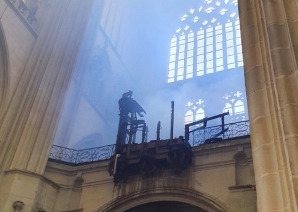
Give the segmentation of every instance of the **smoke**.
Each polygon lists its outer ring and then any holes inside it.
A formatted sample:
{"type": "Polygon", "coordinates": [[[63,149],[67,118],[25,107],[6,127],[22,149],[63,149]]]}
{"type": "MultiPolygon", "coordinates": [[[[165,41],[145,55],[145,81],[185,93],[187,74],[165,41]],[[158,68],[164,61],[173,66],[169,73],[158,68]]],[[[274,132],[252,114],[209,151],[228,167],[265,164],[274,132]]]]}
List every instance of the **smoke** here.
{"type": "Polygon", "coordinates": [[[156,130],[157,122],[161,120],[161,139],[166,139],[170,138],[171,108],[171,101],[174,101],[175,105],[174,110],[174,137],[179,137],[180,135],[184,135],[184,126],[185,108],[185,104],[189,101],[195,98],[193,93],[202,93],[202,88],[198,87],[194,82],[189,84],[185,84],[181,87],[177,88],[158,90],[154,93],[149,94],[143,98],[145,100],[141,100],[140,103],[146,111],[147,115],[145,119],[149,127],[148,140],[156,139],[156,130]]]}
{"type": "MultiPolygon", "coordinates": [[[[87,83],[90,96],[84,96],[77,107],[81,115],[73,114],[75,118],[62,121],[62,125],[69,122],[73,125],[73,129],[69,134],[69,139],[64,134],[69,125],[65,124],[64,128],[58,128],[57,144],[66,146],[71,143],[77,143],[92,133],[100,133],[103,137],[96,146],[115,143],[119,118],[118,101],[123,93],[129,90],[134,90],[133,98],[144,108],[147,113],[143,118],[146,122],[149,129],[147,141],[156,140],[156,130],[158,121],[161,121],[161,139],[170,139],[171,107],[171,101],[175,102],[174,123],[174,138],[184,134],[184,124],[186,104],[190,102],[203,101],[201,105],[205,112],[205,116],[212,116],[222,113],[225,101],[222,97],[226,94],[239,90],[245,92],[242,68],[222,71],[172,83],[167,83],[167,74],[169,58],[170,40],[181,23],[180,18],[192,8],[202,3],[194,0],[179,1],[167,0],[154,0],[150,1],[144,0],[126,0],[127,8],[125,19],[122,23],[120,40],[123,46],[114,52],[117,46],[112,48],[105,38],[101,31],[94,35],[92,30],[88,31],[87,45],[92,36],[97,36],[98,45],[103,48],[107,44],[107,53],[111,66],[110,72],[105,66],[103,62],[94,67],[101,67],[98,73],[100,80],[93,80],[95,83],[87,83]],[[88,129],[84,129],[81,125],[88,126],[88,129]],[[122,63],[118,57],[118,53],[121,57],[122,63]],[[86,102],[88,107],[82,104],[86,102]],[[68,143],[63,141],[69,140],[68,143]]],[[[66,113],[75,110],[70,102],[65,109],[66,113]]],[[[220,124],[219,120],[211,121],[208,126],[220,124]]],[[[82,52],[82,60],[91,52],[82,52]]],[[[79,70],[88,71],[88,66],[82,66],[79,70]]],[[[84,148],[92,147],[90,143],[86,142],[84,148]]],[[[137,142],[140,142],[140,135],[137,135],[137,142]]],[[[90,81],[95,78],[92,74],[90,81]]],[[[94,26],[99,23],[94,21],[94,26]]],[[[73,93],[78,93],[75,88],[73,93]]],[[[95,29],[98,27],[89,27],[95,29]]]]}
{"type": "MultiPolygon", "coordinates": [[[[133,98],[140,103],[140,104],[145,110],[147,114],[143,119],[146,121],[149,130],[148,135],[148,141],[156,139],[156,130],[158,121],[161,121],[161,139],[166,139],[170,138],[171,108],[171,101],[174,101],[175,105],[174,114],[174,137],[179,137],[180,135],[184,135],[184,127],[185,121],[186,105],[189,101],[194,102],[201,100],[204,102],[200,105],[202,107],[205,113],[205,117],[209,117],[223,113],[223,110],[226,100],[222,97],[234,89],[238,89],[244,91],[244,84],[242,75],[242,71],[234,70],[233,74],[221,73],[215,73],[208,76],[196,77],[195,79],[181,82],[167,84],[166,82],[163,87],[155,90],[149,90],[146,88],[140,86],[138,90],[144,90],[147,92],[135,92],[133,98]]],[[[212,121],[209,121],[207,126],[213,126],[221,124],[220,118],[212,121]]],[[[151,79],[155,79],[153,75],[151,79]]],[[[225,117],[228,121],[229,117],[225,117]]]]}

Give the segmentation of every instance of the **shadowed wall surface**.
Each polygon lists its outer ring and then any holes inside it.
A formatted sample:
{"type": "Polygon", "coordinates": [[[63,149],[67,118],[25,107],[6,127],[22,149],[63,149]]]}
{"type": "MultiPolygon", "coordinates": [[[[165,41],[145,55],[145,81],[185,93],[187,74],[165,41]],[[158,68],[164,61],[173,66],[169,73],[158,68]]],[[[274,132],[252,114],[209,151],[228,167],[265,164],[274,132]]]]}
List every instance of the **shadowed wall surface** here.
{"type": "Polygon", "coordinates": [[[160,201],[162,202],[157,202],[149,203],[135,207],[124,212],[151,212],[153,211],[158,212],[174,212],[172,211],[179,212],[207,212],[207,211],[196,207],[189,204],[178,202],[164,201],[160,201]]]}

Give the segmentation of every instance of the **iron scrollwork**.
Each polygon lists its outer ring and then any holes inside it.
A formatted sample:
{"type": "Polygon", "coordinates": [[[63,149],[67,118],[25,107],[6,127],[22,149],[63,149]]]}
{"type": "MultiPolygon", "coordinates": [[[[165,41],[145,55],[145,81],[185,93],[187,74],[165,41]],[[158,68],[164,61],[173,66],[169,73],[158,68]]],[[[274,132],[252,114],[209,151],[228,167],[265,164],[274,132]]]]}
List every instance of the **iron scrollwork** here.
{"type": "MultiPolygon", "coordinates": [[[[224,128],[228,128],[226,132],[225,132],[221,135],[216,138],[218,138],[222,140],[239,137],[246,136],[250,136],[249,121],[240,121],[242,122],[237,122],[224,125],[224,128]]],[[[222,131],[222,127],[223,126],[219,125],[217,126],[207,127],[193,132],[192,134],[193,142],[193,146],[198,146],[206,143],[207,140],[216,137],[217,134],[222,131]]]]}
{"type": "Polygon", "coordinates": [[[104,160],[109,159],[112,155],[114,153],[115,145],[110,145],[99,147],[80,150],[77,150],[59,146],[55,145],[53,145],[51,151],[49,155],[49,159],[54,161],[66,163],[75,165],[78,164],[82,164],[87,163],[104,160]]]}
{"type": "MultiPolygon", "coordinates": [[[[115,145],[109,145],[100,147],[78,150],[68,148],[55,145],[53,145],[51,151],[49,155],[49,159],[55,161],[75,165],[99,161],[109,159],[113,154],[115,150],[115,145]]],[[[226,124],[224,126],[224,128],[227,129],[223,134],[218,136],[219,139],[224,140],[232,138],[241,137],[250,135],[249,121],[244,121],[240,122],[226,124]]],[[[222,125],[217,125],[219,126],[208,127],[197,130],[192,132],[191,134],[193,142],[193,146],[198,146],[204,144],[210,139],[216,137],[222,130],[222,125]]]]}
{"type": "Polygon", "coordinates": [[[109,146],[105,146],[93,148],[81,150],[78,151],[78,156],[76,162],[78,164],[86,163],[91,162],[105,160],[110,158],[114,152],[114,149],[115,145],[107,145],[109,146]]]}

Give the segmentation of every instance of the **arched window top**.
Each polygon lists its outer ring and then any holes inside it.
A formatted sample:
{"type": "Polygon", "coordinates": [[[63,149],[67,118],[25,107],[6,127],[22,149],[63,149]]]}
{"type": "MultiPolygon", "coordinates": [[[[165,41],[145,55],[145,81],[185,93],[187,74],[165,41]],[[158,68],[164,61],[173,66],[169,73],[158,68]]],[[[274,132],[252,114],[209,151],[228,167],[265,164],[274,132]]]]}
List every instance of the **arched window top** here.
{"type": "Polygon", "coordinates": [[[189,110],[188,110],[185,115],[185,118],[184,123],[187,124],[193,122],[193,111],[189,110]]]}
{"type": "Polygon", "coordinates": [[[236,121],[245,121],[246,119],[245,99],[243,92],[239,91],[235,92],[226,93],[223,97],[223,99],[224,105],[223,112],[229,112],[230,114],[231,121],[235,122],[236,121]]]}
{"type": "Polygon", "coordinates": [[[205,118],[205,112],[203,108],[199,108],[196,112],[195,119],[194,121],[200,120],[204,118],[205,118]]]}
{"type": "Polygon", "coordinates": [[[189,79],[230,69],[237,69],[243,66],[243,62],[238,11],[237,0],[206,0],[197,8],[192,8],[185,14],[181,18],[181,24],[174,33],[174,35],[171,40],[168,75],[168,83],[189,79]]]}
{"type": "Polygon", "coordinates": [[[230,103],[226,103],[224,107],[223,112],[229,112],[230,115],[233,115],[233,109],[231,104],[230,103]]]}
{"type": "Polygon", "coordinates": [[[243,114],[245,111],[243,102],[241,100],[237,100],[235,103],[235,108],[234,106],[235,114],[243,114]]]}
{"type": "Polygon", "coordinates": [[[202,120],[205,116],[205,112],[204,107],[205,107],[204,102],[204,100],[200,99],[198,100],[188,101],[185,105],[185,112],[186,110],[185,117],[185,124],[200,120],[201,118],[202,120]]]}
{"type": "Polygon", "coordinates": [[[194,33],[191,29],[189,33],[188,32],[188,37],[193,37],[194,35],[194,33]]]}
{"type": "Polygon", "coordinates": [[[185,14],[181,18],[182,26],[176,30],[177,34],[183,33],[190,29],[194,29],[193,26],[194,24],[199,27],[198,29],[204,28],[216,25],[227,24],[225,23],[230,22],[239,21],[238,12],[238,7],[237,9],[238,1],[236,0],[205,0],[202,5],[197,8],[192,8],[185,14]]]}
{"type": "Polygon", "coordinates": [[[175,44],[176,46],[177,39],[178,38],[174,35],[171,40],[171,44],[175,44]]]}
{"type": "Polygon", "coordinates": [[[236,101],[235,106],[243,106],[243,102],[241,100],[237,100],[239,101],[236,101]]]}

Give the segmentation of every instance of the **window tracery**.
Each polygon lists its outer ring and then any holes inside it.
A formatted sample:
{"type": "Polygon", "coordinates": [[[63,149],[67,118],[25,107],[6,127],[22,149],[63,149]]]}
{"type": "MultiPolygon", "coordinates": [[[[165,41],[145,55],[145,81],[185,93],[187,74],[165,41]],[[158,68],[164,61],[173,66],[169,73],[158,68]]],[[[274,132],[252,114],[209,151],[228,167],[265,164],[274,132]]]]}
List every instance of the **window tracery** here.
{"type": "Polygon", "coordinates": [[[243,93],[239,91],[235,92],[226,93],[223,97],[223,99],[224,105],[223,112],[229,112],[230,116],[230,121],[233,122],[243,121],[247,120],[246,114],[245,111],[245,99],[243,93]]]}
{"type": "Polygon", "coordinates": [[[185,124],[191,123],[197,120],[200,120],[204,118],[205,117],[205,113],[204,106],[205,108],[204,101],[201,99],[197,100],[195,100],[187,102],[187,104],[185,106],[185,112],[186,110],[185,117],[185,124]]]}
{"type": "Polygon", "coordinates": [[[181,17],[181,22],[183,26],[177,29],[171,40],[169,61],[168,78],[168,83],[189,79],[195,77],[235,68],[242,67],[243,63],[240,34],[240,29],[237,4],[237,0],[205,0],[203,4],[198,8],[193,8],[189,10],[189,12],[181,17]]]}

